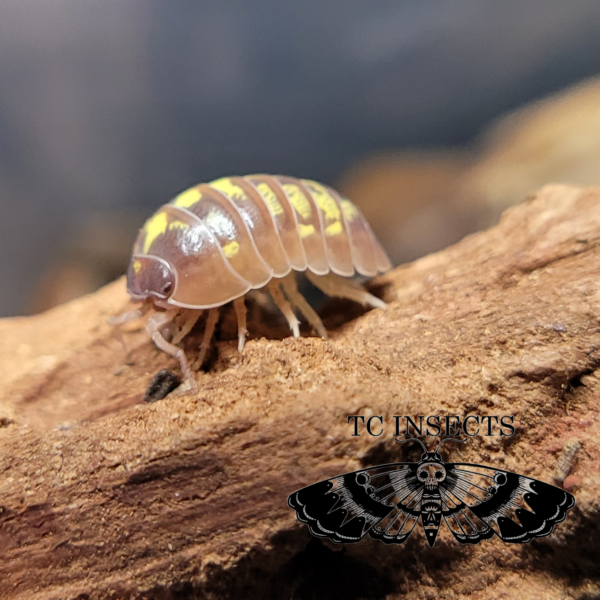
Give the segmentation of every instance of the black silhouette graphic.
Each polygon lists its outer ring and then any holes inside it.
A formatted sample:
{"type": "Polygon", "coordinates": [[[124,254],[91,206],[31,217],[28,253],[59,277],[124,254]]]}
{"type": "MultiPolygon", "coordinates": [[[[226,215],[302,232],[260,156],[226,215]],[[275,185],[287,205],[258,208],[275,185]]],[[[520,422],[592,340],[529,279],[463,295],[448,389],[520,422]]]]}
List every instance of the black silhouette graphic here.
{"type": "Polygon", "coordinates": [[[563,521],[575,502],[573,495],[557,487],[511,472],[476,464],[462,463],[445,463],[437,450],[446,441],[467,441],[450,438],[443,439],[434,452],[429,452],[420,440],[413,438],[421,444],[425,451],[418,463],[395,463],[373,467],[342,475],[309,486],[289,495],[288,504],[296,511],[298,520],[307,524],[313,535],[328,538],[337,543],[359,542],[367,534],[388,544],[400,544],[406,540],[420,520],[430,547],[434,545],[442,519],[460,544],[475,544],[496,534],[506,543],[528,543],[535,537],[547,536],[552,532],[555,524],[563,521]]]}

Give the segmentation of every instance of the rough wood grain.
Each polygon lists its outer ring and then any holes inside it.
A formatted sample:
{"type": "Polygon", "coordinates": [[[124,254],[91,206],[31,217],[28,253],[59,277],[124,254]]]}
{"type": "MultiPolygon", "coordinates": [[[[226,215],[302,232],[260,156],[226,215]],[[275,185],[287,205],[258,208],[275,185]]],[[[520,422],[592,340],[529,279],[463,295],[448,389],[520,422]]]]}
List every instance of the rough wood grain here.
{"type": "Polygon", "coordinates": [[[160,368],[177,366],[134,331],[125,336],[133,350],[127,365],[119,343],[104,320],[127,306],[123,281],[37,317],[0,321],[0,597],[20,599],[252,597],[321,598],[537,598],[592,597],[600,593],[597,547],[600,522],[600,468],[598,404],[600,389],[600,190],[553,186],[507,212],[498,227],[470,237],[443,252],[399,268],[382,281],[390,309],[372,311],[338,329],[329,342],[314,338],[250,341],[240,358],[232,341],[220,341],[212,372],[199,374],[199,395],[166,399],[151,405],[141,403],[148,381],[160,368]],[[576,495],[577,507],[551,536],[524,546],[511,546],[492,539],[474,547],[461,547],[443,530],[432,550],[418,531],[403,546],[389,547],[370,539],[343,548],[312,538],[286,504],[287,495],[304,485],[370,464],[410,457],[412,449],[393,443],[391,431],[380,438],[352,437],[346,415],[470,414],[515,414],[518,431],[513,438],[478,437],[459,450],[448,446],[448,457],[502,466],[550,482],[564,442],[575,437],[582,443],[576,465],[564,484],[576,495]]]}

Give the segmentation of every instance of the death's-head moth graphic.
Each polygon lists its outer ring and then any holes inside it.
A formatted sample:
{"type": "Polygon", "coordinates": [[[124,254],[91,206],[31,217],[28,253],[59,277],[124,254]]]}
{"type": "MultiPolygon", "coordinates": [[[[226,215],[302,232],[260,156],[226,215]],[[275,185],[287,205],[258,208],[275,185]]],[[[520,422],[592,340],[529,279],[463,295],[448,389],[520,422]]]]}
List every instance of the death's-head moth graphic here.
{"type": "Polygon", "coordinates": [[[438,450],[445,441],[466,441],[449,438],[442,440],[434,452],[430,452],[418,438],[395,439],[400,442],[415,440],[423,446],[424,452],[418,462],[395,463],[377,466],[337,476],[298,490],[289,496],[288,503],[295,511],[299,520],[307,524],[312,534],[339,543],[356,543],[368,535],[387,544],[402,544],[420,522],[430,547],[434,544],[443,521],[460,544],[476,544],[495,535],[506,543],[528,543],[534,538],[550,535],[556,524],[566,519],[567,511],[576,504],[573,495],[558,487],[512,472],[477,464],[445,462],[438,450]]]}

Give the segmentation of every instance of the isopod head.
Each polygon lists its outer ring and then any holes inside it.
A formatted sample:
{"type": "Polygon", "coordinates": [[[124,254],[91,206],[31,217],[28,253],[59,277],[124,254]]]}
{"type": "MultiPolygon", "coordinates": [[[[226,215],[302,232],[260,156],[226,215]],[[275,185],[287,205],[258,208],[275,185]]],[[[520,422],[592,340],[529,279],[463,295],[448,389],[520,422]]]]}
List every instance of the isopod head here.
{"type": "Polygon", "coordinates": [[[132,299],[136,301],[145,301],[150,299],[154,300],[163,301],[167,300],[172,293],[176,282],[175,275],[167,262],[158,257],[150,256],[136,256],[134,255],[130,263],[127,273],[127,289],[132,299]]]}

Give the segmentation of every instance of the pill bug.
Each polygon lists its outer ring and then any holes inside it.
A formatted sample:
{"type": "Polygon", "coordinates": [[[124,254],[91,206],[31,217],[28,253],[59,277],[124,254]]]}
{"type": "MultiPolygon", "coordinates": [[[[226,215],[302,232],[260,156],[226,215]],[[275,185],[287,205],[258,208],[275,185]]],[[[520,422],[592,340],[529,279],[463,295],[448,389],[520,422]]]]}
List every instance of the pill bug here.
{"type": "MultiPolygon", "coordinates": [[[[238,349],[243,349],[247,332],[244,296],[249,290],[265,288],[286,318],[294,336],[299,337],[299,322],[293,310],[303,314],[319,335],[328,337],[322,321],[296,287],[294,272],[305,272],[308,279],[327,295],[348,298],[371,307],[383,308],[386,304],[349,278],[356,274],[369,277],[391,269],[391,263],[363,216],[353,203],[331,188],[313,181],[284,176],[250,175],[223,178],[188,189],[160,208],[146,222],[138,234],[127,273],[127,289],[132,300],[159,309],[148,320],[146,329],[157,346],[180,361],[183,374],[188,384],[195,385],[192,370],[183,351],[177,345],[191,330],[203,311],[208,310],[205,332],[196,366],[203,362],[219,316],[218,308],[232,300],[238,322],[238,349]]],[[[113,319],[114,325],[141,315],[140,310],[113,319]]]]}
{"type": "Polygon", "coordinates": [[[557,460],[556,466],[553,474],[553,478],[557,483],[562,484],[571,472],[577,455],[582,446],[580,441],[576,438],[569,438],[566,442],[557,460]]]}

